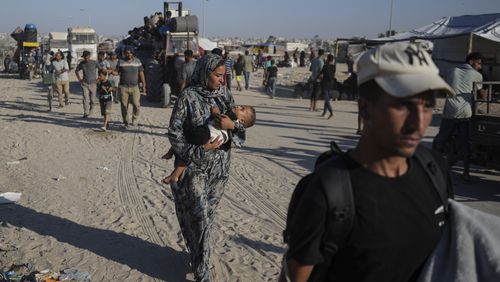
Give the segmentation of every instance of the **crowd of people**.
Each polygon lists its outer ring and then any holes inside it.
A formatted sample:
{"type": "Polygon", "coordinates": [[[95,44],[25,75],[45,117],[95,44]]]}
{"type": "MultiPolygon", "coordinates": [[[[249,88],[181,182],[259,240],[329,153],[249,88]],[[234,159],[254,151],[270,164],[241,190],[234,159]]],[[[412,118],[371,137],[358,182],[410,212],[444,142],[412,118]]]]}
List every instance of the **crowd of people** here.
{"type": "MultiPolygon", "coordinates": [[[[321,162],[312,173],[301,180],[298,185],[307,188],[292,196],[284,239],[288,245],[283,265],[281,281],[417,281],[425,263],[438,243],[444,226],[448,221],[447,198],[454,198],[446,160],[439,154],[453,131],[459,131],[465,168],[469,166],[470,148],[469,134],[472,95],[486,96],[483,88],[472,89],[473,82],[483,81],[480,71],[483,56],[478,53],[469,54],[463,65],[454,68],[442,78],[428,53],[417,45],[409,43],[395,43],[368,50],[357,59],[356,72],[350,67],[352,98],[358,100],[358,126],[359,142],[351,151],[334,154],[321,162]],[[432,118],[438,92],[446,93],[447,97],[439,133],[434,141],[435,152],[425,148],[420,143],[432,118]]],[[[173,171],[161,181],[171,187],[178,221],[189,253],[191,266],[196,281],[209,281],[210,236],[216,210],[228,183],[232,146],[241,147],[246,139],[246,130],[256,123],[256,110],[248,105],[236,105],[231,92],[232,80],[236,80],[236,91],[242,91],[241,79],[249,90],[250,73],[259,67],[264,68],[263,84],[270,97],[275,97],[278,68],[274,59],[259,53],[256,60],[246,51],[235,59],[217,48],[195,60],[191,50],[184,51],[184,60],[172,59],[171,66],[177,70],[178,96],[171,115],[167,134],[171,147],[163,159],[175,158],[173,171]]],[[[97,61],[92,60],[89,51],[84,52],[74,71],[83,91],[83,118],[91,117],[98,98],[103,120],[102,131],[108,130],[112,103],[120,103],[123,128],[136,127],[139,121],[141,89],[146,92],[147,87],[142,62],[134,56],[133,48],[123,48],[123,55],[99,53],[97,61]],[[130,103],[133,109],[131,117],[127,111],[130,103]]],[[[317,101],[321,94],[324,98],[323,117],[331,118],[334,114],[331,102],[336,98],[338,86],[334,56],[320,49],[310,55],[310,73],[311,95],[309,111],[318,111],[317,101]]],[[[69,65],[61,52],[56,52],[45,68],[55,75],[60,109],[69,104],[69,65]]],[[[304,66],[305,55],[293,52],[292,59],[304,66]]],[[[464,179],[470,176],[464,172],[464,179]]]]}

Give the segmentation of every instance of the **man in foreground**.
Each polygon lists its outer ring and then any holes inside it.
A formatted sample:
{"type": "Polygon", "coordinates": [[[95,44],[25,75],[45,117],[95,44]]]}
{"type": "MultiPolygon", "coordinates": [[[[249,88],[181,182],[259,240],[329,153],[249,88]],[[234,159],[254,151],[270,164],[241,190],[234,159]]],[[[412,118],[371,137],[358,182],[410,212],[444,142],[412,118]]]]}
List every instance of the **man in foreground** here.
{"type": "Polygon", "coordinates": [[[439,165],[433,166],[434,173],[439,169],[443,187],[436,187],[434,180],[414,152],[428,149],[417,148],[432,119],[432,112],[435,102],[434,92],[440,90],[453,94],[453,90],[438,76],[438,71],[429,55],[415,45],[403,43],[382,46],[365,52],[358,61],[359,99],[359,110],[365,126],[357,146],[339,157],[342,167],[348,171],[355,211],[349,229],[344,232],[344,236],[331,251],[325,253],[324,244],[328,239],[325,233],[332,234],[329,228],[338,223],[332,220],[325,193],[326,189],[341,189],[316,180],[322,171],[318,169],[301,196],[288,226],[289,238],[289,250],[286,256],[290,279],[298,282],[313,281],[416,281],[421,268],[439,240],[442,226],[444,222],[443,201],[447,196],[453,197],[447,176],[446,164],[437,154],[425,151],[439,165]]]}

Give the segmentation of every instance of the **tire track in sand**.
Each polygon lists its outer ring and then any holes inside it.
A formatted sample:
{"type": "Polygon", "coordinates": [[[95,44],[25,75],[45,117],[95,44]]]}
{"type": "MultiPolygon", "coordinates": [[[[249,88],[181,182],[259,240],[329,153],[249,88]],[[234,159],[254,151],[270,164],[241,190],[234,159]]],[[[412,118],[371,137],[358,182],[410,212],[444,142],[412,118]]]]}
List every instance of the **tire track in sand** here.
{"type": "Polygon", "coordinates": [[[126,214],[138,221],[142,229],[151,242],[161,246],[165,245],[164,244],[155,227],[152,218],[146,214],[148,214],[143,201],[139,193],[139,187],[136,180],[132,161],[136,152],[135,151],[135,143],[137,132],[130,137],[125,146],[119,161],[118,167],[117,182],[120,202],[126,214]]]}
{"type": "MultiPolygon", "coordinates": [[[[233,186],[260,211],[268,217],[263,219],[268,219],[277,224],[280,228],[284,229],[286,220],[286,214],[282,210],[278,208],[276,204],[265,198],[252,186],[247,181],[252,178],[248,169],[233,169],[234,173],[230,174],[229,182],[233,186]]],[[[245,159],[245,163],[251,164],[254,169],[259,170],[260,175],[269,175],[271,179],[276,178],[260,164],[247,157],[245,159]]]]}

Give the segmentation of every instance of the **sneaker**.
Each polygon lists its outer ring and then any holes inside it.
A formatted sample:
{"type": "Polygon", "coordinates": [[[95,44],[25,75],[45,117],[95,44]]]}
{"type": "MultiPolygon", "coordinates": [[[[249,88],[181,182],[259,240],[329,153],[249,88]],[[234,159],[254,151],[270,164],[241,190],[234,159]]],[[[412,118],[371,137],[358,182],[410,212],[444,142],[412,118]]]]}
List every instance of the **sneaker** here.
{"type": "Polygon", "coordinates": [[[65,101],[65,104],[66,106],[70,104],[70,102],[69,101],[65,101]]]}
{"type": "Polygon", "coordinates": [[[107,128],[103,126],[99,128],[101,129],[101,130],[105,132],[106,130],[107,132],[107,128]]]}
{"type": "Polygon", "coordinates": [[[64,107],[64,105],[57,105],[54,107],[59,109],[64,107]]]}
{"type": "Polygon", "coordinates": [[[331,119],[333,117],[333,113],[330,113],[330,114],[327,119],[331,119]]]}
{"type": "Polygon", "coordinates": [[[85,119],[87,119],[89,115],[88,114],[84,114],[83,117],[85,119]]]}

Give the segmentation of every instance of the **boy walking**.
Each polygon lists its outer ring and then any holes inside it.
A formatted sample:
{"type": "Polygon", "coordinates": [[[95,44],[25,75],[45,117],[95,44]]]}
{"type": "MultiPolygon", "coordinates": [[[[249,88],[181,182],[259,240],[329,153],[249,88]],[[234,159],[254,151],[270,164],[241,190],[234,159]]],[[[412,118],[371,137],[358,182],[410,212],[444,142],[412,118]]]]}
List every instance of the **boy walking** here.
{"type": "Polygon", "coordinates": [[[274,59],[273,59],[271,60],[270,61],[270,65],[267,69],[266,74],[267,74],[266,81],[266,89],[269,94],[271,99],[274,99],[275,95],[276,87],[277,75],[278,69],[275,63],[274,59]]]}
{"type": "Polygon", "coordinates": [[[108,123],[109,123],[113,100],[113,94],[115,91],[115,86],[113,81],[107,78],[107,71],[104,69],[100,69],[99,73],[97,85],[97,95],[99,99],[101,114],[104,118],[103,125],[101,128],[105,132],[108,128],[108,123]]]}

